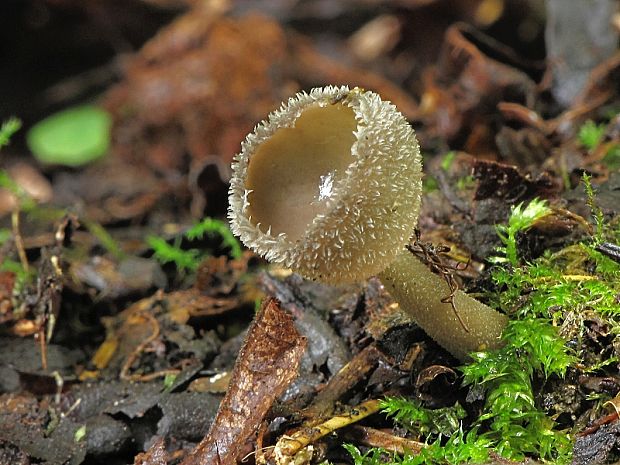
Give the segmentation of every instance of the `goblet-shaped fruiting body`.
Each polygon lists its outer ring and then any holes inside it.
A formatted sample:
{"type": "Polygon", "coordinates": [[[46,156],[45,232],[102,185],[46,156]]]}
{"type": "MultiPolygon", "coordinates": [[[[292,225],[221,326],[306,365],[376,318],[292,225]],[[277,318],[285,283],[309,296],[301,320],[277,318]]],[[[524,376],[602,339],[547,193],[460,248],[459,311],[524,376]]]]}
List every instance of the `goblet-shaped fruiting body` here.
{"type": "Polygon", "coordinates": [[[395,106],[369,91],[330,86],[300,93],[272,113],[248,135],[234,161],[229,196],[229,217],[232,229],[246,245],[268,260],[290,268],[308,278],[334,284],[356,282],[376,274],[398,302],[432,338],[462,360],[471,352],[498,346],[501,333],[507,321],[506,317],[459,290],[454,293],[452,304],[444,298],[453,292],[445,280],[431,271],[405,248],[417,223],[422,191],[422,169],[419,148],[413,129],[395,106]]]}

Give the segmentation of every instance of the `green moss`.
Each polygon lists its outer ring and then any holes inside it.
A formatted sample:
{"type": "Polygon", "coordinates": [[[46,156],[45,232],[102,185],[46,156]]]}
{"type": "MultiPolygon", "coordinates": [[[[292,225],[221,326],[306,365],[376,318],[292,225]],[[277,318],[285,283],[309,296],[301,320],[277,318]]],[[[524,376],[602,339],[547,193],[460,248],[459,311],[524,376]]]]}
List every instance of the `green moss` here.
{"type": "Polygon", "coordinates": [[[0,128],[0,148],[9,144],[10,142],[10,138],[20,129],[22,125],[21,120],[15,117],[11,117],[3,122],[0,128]]]}
{"type": "Polygon", "coordinates": [[[612,144],[610,148],[606,152],[602,160],[603,164],[611,171],[614,171],[620,169],[620,145],[616,144],[612,144]]]}
{"type": "Polygon", "coordinates": [[[514,266],[518,265],[517,246],[517,234],[525,231],[531,227],[536,221],[549,214],[550,210],[545,200],[533,199],[525,208],[522,203],[512,207],[507,225],[496,225],[496,232],[504,245],[495,250],[501,254],[489,259],[493,263],[508,263],[514,266]]]}
{"type": "Polygon", "coordinates": [[[486,400],[481,414],[473,423],[484,432],[480,435],[491,443],[495,451],[504,457],[520,461],[529,455],[558,463],[566,463],[570,460],[571,442],[568,433],[558,429],[553,420],[537,406],[532,383],[538,377],[545,379],[551,376],[564,376],[568,367],[574,365],[577,359],[570,353],[565,341],[559,336],[558,331],[547,319],[532,319],[510,321],[504,333],[505,346],[497,351],[476,353],[474,363],[462,367],[464,383],[479,394],[484,394],[486,400]]]}
{"type": "Polygon", "coordinates": [[[598,125],[591,120],[587,120],[580,128],[578,134],[578,139],[582,145],[586,148],[590,150],[598,146],[604,134],[606,128],[604,124],[600,124],[598,125]]]}
{"type": "Polygon", "coordinates": [[[595,194],[594,189],[591,183],[591,176],[583,172],[582,179],[586,196],[586,201],[591,211],[595,224],[595,232],[594,239],[597,243],[602,241],[605,234],[605,226],[604,215],[601,208],[597,204],[595,200],[595,194]]]}
{"type": "Polygon", "coordinates": [[[423,179],[423,192],[426,194],[439,190],[439,184],[436,178],[432,176],[428,175],[425,175],[423,179]]]}
{"type": "Polygon", "coordinates": [[[36,271],[31,268],[27,270],[23,267],[21,262],[8,258],[4,258],[0,264],[0,271],[13,273],[15,276],[15,284],[13,288],[13,295],[19,294],[24,287],[31,283],[33,283],[36,277],[36,271]]]}
{"type": "Polygon", "coordinates": [[[372,448],[364,453],[354,446],[349,444],[344,445],[354,461],[354,465],[420,465],[443,464],[478,463],[488,462],[491,443],[486,439],[477,435],[476,429],[465,435],[460,429],[443,443],[439,438],[433,442],[426,445],[419,454],[408,453],[401,456],[379,448],[372,448]]]}
{"type": "MultiPolygon", "coordinates": [[[[525,206],[521,204],[513,208],[507,223],[496,227],[503,244],[491,270],[492,288],[486,295],[491,305],[508,313],[511,319],[503,335],[505,345],[497,350],[473,354],[474,361],[460,368],[463,375],[463,384],[474,398],[479,398],[484,401],[477,414],[464,417],[455,408],[433,410],[425,409],[416,403],[399,398],[387,398],[383,409],[397,422],[429,444],[419,455],[396,456],[373,448],[364,454],[349,446],[356,465],[393,464],[478,463],[486,461],[495,454],[514,460],[530,458],[556,464],[570,463],[572,448],[572,439],[566,425],[557,424],[552,411],[546,412],[539,403],[548,380],[553,379],[556,386],[569,371],[575,377],[583,373],[614,374],[618,358],[613,347],[620,334],[620,264],[596,250],[603,241],[617,243],[620,238],[619,219],[606,220],[595,202],[595,191],[586,177],[583,183],[594,220],[593,234],[580,242],[569,244],[557,251],[547,251],[541,256],[529,262],[522,261],[517,246],[517,235],[526,231],[540,218],[553,212],[544,202],[536,200],[525,206]],[[586,323],[594,318],[598,326],[607,328],[607,341],[591,340],[586,323]]],[[[607,395],[591,395],[585,399],[593,409],[608,399],[607,395]]]]}
{"type": "Polygon", "coordinates": [[[440,163],[441,168],[445,171],[449,171],[456,157],[456,152],[454,151],[448,151],[442,158],[441,165],[440,163]]]}
{"type": "Polygon", "coordinates": [[[510,322],[504,334],[505,346],[499,350],[474,354],[474,362],[460,368],[464,375],[463,384],[478,396],[484,396],[485,402],[478,417],[470,421],[467,434],[462,431],[465,412],[458,404],[453,407],[440,409],[428,409],[421,407],[419,403],[401,398],[386,398],[382,404],[383,410],[399,424],[418,436],[426,437],[427,447],[419,454],[413,454],[400,457],[379,449],[371,449],[363,454],[353,446],[347,447],[357,465],[371,465],[388,462],[393,465],[479,463],[487,461],[492,453],[514,460],[522,460],[526,457],[533,457],[559,464],[570,462],[572,446],[569,434],[558,427],[552,418],[548,416],[537,405],[532,382],[539,378],[546,379],[552,376],[561,377],[565,375],[567,368],[575,364],[577,359],[569,350],[564,340],[559,335],[557,328],[542,318],[528,318],[510,322]]]}
{"type": "Polygon", "coordinates": [[[174,238],[171,244],[166,239],[156,236],[149,236],[146,241],[149,247],[153,249],[155,258],[163,264],[170,263],[174,263],[177,268],[180,272],[191,271],[196,271],[200,263],[210,252],[191,248],[187,249],[182,248],[182,243],[183,239],[194,240],[198,240],[208,236],[220,237],[223,249],[227,249],[232,258],[239,258],[242,254],[241,247],[239,243],[230,231],[227,224],[219,220],[209,218],[205,218],[201,222],[197,223],[189,229],[183,234],[174,238]]]}
{"type": "Polygon", "coordinates": [[[476,181],[474,177],[475,176],[469,175],[457,179],[456,184],[457,190],[461,191],[464,190],[472,188],[475,185],[476,181]]]}
{"type": "Polygon", "coordinates": [[[240,258],[242,254],[242,250],[239,242],[230,230],[227,224],[219,220],[208,218],[204,218],[201,222],[197,223],[186,232],[185,235],[189,240],[201,239],[206,236],[220,236],[223,246],[229,249],[230,255],[234,258],[240,258]]]}
{"type": "MultiPolygon", "coordinates": [[[[610,120],[614,118],[617,114],[617,109],[613,109],[606,115],[607,122],[597,124],[590,120],[586,121],[580,128],[578,134],[578,139],[581,145],[589,151],[599,148],[602,142],[610,120]]],[[[620,145],[611,141],[604,146],[605,151],[601,161],[609,170],[616,170],[620,168],[620,145]]]]}
{"type": "Polygon", "coordinates": [[[398,423],[410,431],[418,434],[450,437],[460,429],[461,420],[465,418],[466,414],[465,410],[458,404],[452,407],[433,409],[424,408],[417,402],[400,397],[388,397],[381,402],[382,412],[393,418],[398,423]]]}
{"type": "Polygon", "coordinates": [[[176,238],[172,244],[169,244],[166,239],[156,236],[147,236],[146,241],[147,245],[154,250],[154,258],[163,264],[174,263],[178,271],[182,273],[186,271],[196,271],[200,263],[201,257],[200,251],[196,249],[192,249],[184,250],[181,246],[181,237],[176,238]]]}
{"type": "Polygon", "coordinates": [[[116,259],[121,260],[127,257],[119,244],[105,228],[100,224],[94,221],[91,221],[87,219],[82,219],[81,221],[88,230],[110,254],[112,254],[116,259]]]}

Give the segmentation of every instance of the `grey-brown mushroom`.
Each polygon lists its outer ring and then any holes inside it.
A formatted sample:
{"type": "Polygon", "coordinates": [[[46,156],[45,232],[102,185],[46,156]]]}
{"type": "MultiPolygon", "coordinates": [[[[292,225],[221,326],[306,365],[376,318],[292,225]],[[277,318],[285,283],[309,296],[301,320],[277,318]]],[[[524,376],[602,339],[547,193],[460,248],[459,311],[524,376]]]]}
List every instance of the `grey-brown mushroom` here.
{"type": "Polygon", "coordinates": [[[497,347],[507,320],[505,316],[459,290],[453,298],[459,316],[444,298],[452,292],[445,280],[432,272],[405,248],[417,223],[422,190],[422,169],[419,148],[413,129],[395,106],[369,91],[330,86],[300,93],[272,113],[248,135],[234,161],[229,197],[229,217],[232,229],[246,245],[268,260],[290,268],[308,278],[335,284],[356,282],[377,274],[395,299],[432,338],[458,358],[464,359],[473,351],[497,347]]]}

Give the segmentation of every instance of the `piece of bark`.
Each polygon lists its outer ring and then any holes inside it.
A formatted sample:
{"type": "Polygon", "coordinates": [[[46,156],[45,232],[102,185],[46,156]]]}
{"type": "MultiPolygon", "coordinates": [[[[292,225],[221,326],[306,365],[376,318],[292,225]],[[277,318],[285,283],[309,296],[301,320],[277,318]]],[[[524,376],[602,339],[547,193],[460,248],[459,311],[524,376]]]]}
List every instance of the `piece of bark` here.
{"type": "Polygon", "coordinates": [[[183,461],[182,465],[204,465],[208,464],[227,465],[234,465],[244,446],[255,432],[273,403],[297,374],[297,370],[305,347],[305,340],[296,330],[291,316],[282,310],[276,299],[269,299],[263,305],[250,328],[245,342],[235,365],[229,389],[221,404],[215,420],[207,435],[190,455],[183,461]]]}
{"type": "Polygon", "coordinates": [[[168,455],[166,452],[163,438],[159,438],[148,450],[143,453],[137,455],[134,460],[134,465],[167,465],[168,461],[167,462],[168,455]]]}
{"type": "MultiPolygon", "coordinates": [[[[258,285],[268,296],[276,298],[286,310],[294,316],[296,328],[308,341],[307,353],[313,367],[326,367],[330,374],[336,374],[350,359],[350,355],[344,342],[324,317],[335,304],[340,295],[338,288],[319,283],[305,280],[297,274],[293,274],[282,280],[262,272],[258,277],[258,285]]],[[[304,362],[302,370],[308,366],[304,362]]]]}

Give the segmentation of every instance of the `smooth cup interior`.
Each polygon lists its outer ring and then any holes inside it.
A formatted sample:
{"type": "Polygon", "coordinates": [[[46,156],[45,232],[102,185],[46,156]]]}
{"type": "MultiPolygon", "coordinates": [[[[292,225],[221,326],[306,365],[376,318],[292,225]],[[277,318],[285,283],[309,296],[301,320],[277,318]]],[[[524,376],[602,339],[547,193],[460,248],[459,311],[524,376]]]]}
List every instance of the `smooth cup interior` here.
{"type": "Polygon", "coordinates": [[[354,132],[357,126],[354,110],[339,103],[325,106],[312,106],[304,110],[295,122],[294,127],[279,129],[250,156],[245,187],[249,192],[248,197],[249,205],[247,213],[252,223],[265,233],[270,229],[274,236],[284,232],[290,241],[301,239],[317,215],[327,213],[332,203],[335,188],[344,176],[347,168],[354,160],[350,150],[355,140],[354,132]]]}

